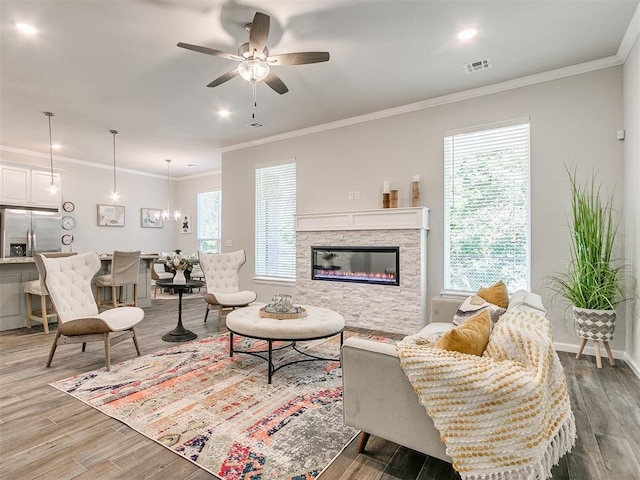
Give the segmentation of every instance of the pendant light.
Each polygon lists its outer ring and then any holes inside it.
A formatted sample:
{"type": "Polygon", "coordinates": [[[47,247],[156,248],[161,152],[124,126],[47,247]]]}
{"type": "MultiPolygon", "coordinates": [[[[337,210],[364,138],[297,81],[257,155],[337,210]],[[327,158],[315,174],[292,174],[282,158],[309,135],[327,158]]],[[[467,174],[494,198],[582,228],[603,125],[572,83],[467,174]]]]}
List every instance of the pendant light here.
{"type": "Polygon", "coordinates": [[[43,112],[44,115],[48,117],[49,132],[50,162],[50,192],[53,196],[57,193],[58,189],[58,185],[54,182],[53,159],[53,154],[52,135],[51,122],[51,118],[55,114],[51,112],[43,112]]]}
{"type": "Polygon", "coordinates": [[[164,222],[168,222],[179,221],[181,217],[181,212],[177,209],[173,214],[173,216],[171,216],[170,204],[169,200],[170,194],[170,166],[171,160],[166,158],[167,166],[167,209],[162,211],[162,218],[164,222]]]}
{"type": "Polygon", "coordinates": [[[119,198],[119,194],[117,190],[116,177],[116,136],[119,131],[111,129],[113,130],[109,130],[113,137],[113,189],[111,193],[111,199],[116,202],[119,198]]]}

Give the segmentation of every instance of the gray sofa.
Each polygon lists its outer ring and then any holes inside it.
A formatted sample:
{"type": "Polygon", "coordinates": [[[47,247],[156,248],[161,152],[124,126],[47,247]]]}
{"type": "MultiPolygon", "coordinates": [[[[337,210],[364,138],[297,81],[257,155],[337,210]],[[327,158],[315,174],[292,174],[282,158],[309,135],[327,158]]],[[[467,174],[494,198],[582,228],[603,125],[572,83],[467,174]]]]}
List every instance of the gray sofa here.
{"type": "MultiPolygon", "coordinates": [[[[445,446],[439,439],[440,435],[415,394],[401,367],[395,345],[361,338],[351,337],[344,342],[342,351],[343,401],[344,424],[363,431],[357,451],[362,452],[370,435],[377,436],[447,462],[451,462],[450,458],[445,452],[445,446]]],[[[431,300],[431,310],[430,323],[421,330],[426,333],[451,330],[454,326],[452,322],[455,313],[462,300],[448,298],[436,297],[431,300]]]]}
{"type": "MultiPolygon", "coordinates": [[[[396,349],[393,344],[352,337],[345,341],[342,351],[343,395],[344,423],[363,431],[358,449],[360,453],[364,450],[369,435],[375,435],[428,455],[452,463],[445,451],[445,446],[440,440],[440,435],[415,394],[401,367],[396,349]]],[[[430,323],[420,331],[424,333],[444,332],[454,328],[453,316],[464,299],[454,298],[434,297],[431,301],[430,323]]],[[[547,313],[539,295],[520,289],[510,297],[508,310],[526,311],[543,316],[547,313]]]]}

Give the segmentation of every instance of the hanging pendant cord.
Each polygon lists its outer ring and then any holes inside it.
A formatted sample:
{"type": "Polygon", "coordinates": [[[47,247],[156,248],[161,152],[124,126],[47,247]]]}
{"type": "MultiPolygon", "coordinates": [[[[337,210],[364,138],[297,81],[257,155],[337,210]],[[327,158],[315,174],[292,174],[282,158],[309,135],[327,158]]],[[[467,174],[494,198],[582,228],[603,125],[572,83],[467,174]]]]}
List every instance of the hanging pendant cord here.
{"type": "Polygon", "coordinates": [[[53,165],[53,156],[52,139],[51,118],[54,114],[50,112],[43,112],[48,118],[49,133],[50,139],[49,145],[50,147],[50,167],[51,183],[53,184],[54,180],[53,165]]]}
{"type": "Polygon", "coordinates": [[[117,191],[116,184],[116,134],[119,133],[115,130],[110,130],[113,136],[113,191],[115,192],[117,191]]]}
{"type": "Polygon", "coordinates": [[[253,94],[253,102],[252,115],[252,119],[255,120],[255,111],[257,107],[256,88],[256,82],[252,82],[253,94]]]}

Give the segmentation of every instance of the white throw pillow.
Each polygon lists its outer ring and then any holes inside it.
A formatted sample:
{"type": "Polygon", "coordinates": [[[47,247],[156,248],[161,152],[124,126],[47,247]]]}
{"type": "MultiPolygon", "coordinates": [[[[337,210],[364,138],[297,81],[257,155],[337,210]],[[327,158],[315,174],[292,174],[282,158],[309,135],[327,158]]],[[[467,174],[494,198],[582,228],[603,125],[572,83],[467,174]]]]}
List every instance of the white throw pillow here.
{"type": "Polygon", "coordinates": [[[524,290],[519,290],[512,295],[507,311],[523,311],[533,313],[542,316],[546,316],[546,310],[542,302],[540,295],[524,290]]]}
{"type": "Polygon", "coordinates": [[[476,295],[472,295],[466,299],[458,308],[454,316],[453,321],[454,325],[460,325],[473,317],[482,311],[487,310],[491,318],[492,324],[496,323],[501,315],[506,312],[506,309],[497,306],[486,301],[482,298],[476,295]]]}

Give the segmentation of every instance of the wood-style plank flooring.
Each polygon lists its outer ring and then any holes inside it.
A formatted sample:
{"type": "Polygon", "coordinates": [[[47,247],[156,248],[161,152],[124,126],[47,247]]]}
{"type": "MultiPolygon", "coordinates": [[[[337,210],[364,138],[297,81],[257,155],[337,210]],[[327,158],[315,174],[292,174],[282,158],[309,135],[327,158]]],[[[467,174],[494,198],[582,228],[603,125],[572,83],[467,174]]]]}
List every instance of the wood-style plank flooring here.
{"type": "MultiPolygon", "coordinates": [[[[86,353],[81,353],[79,345],[59,346],[50,369],[45,365],[53,334],[45,335],[39,325],[31,330],[24,329],[0,332],[0,479],[131,479],[204,479],[212,476],[174,453],[77,400],[51,387],[48,383],[104,366],[104,355],[101,343],[88,344],[86,353]]],[[[576,447],[553,470],[553,479],[588,480],[640,480],[640,381],[626,364],[620,360],[613,368],[604,360],[602,370],[596,369],[593,356],[577,360],[570,354],[560,353],[571,395],[578,433],[576,447]]],[[[428,457],[379,438],[371,437],[364,454],[356,454],[356,441],[352,442],[318,480],[451,480],[460,478],[447,463],[428,457]]],[[[177,302],[173,300],[156,300],[146,311],[146,317],[136,330],[143,354],[169,347],[160,337],[176,325],[177,302]]],[[[183,324],[201,337],[217,334],[216,316],[203,323],[205,304],[199,297],[184,300],[183,324]]],[[[118,363],[135,357],[135,350],[130,340],[112,347],[112,363],[118,363]]]]}

